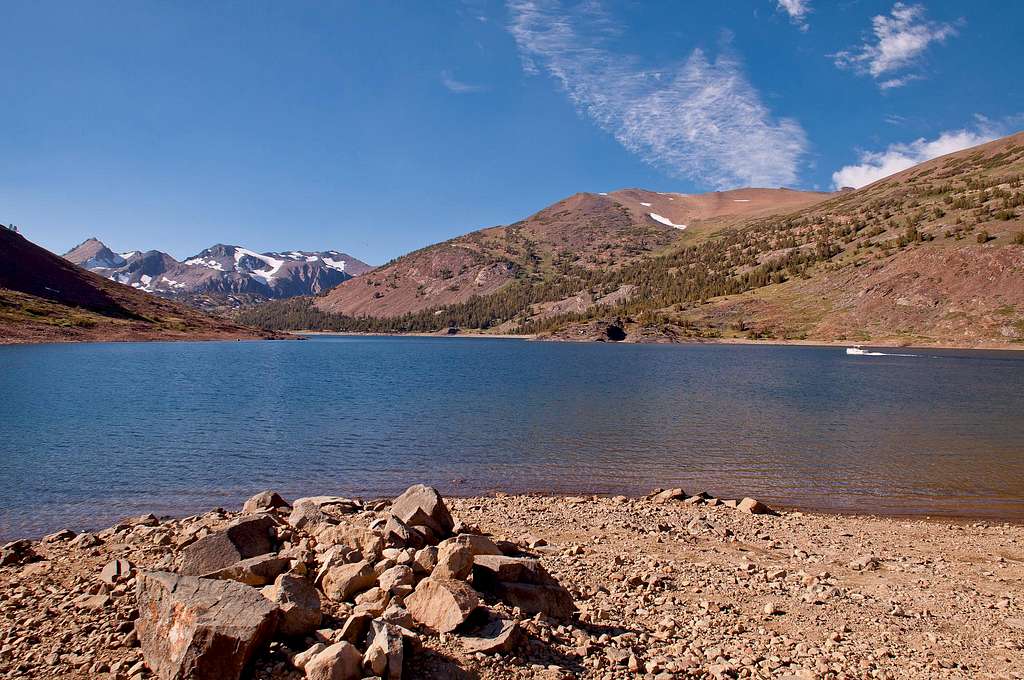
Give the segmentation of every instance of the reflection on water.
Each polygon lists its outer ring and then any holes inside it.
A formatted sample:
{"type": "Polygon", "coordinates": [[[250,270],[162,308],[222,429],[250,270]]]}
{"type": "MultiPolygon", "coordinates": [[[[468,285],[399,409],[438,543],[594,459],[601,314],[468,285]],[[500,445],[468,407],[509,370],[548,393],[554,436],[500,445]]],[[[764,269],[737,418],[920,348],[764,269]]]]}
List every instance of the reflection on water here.
{"type": "Polygon", "coordinates": [[[431,482],[447,493],[471,494],[496,490],[642,494],[657,486],[676,486],[728,496],[752,495],[781,504],[862,512],[950,514],[1024,520],[1024,353],[920,350],[917,357],[857,357],[833,348],[700,345],[641,346],[434,338],[317,338],[301,342],[100,344],[0,347],[0,482],[7,496],[0,512],[0,538],[37,534],[62,527],[97,527],[140,512],[181,514],[234,503],[266,487],[289,496],[331,493],[371,496],[397,493],[413,481],[431,482]]]}

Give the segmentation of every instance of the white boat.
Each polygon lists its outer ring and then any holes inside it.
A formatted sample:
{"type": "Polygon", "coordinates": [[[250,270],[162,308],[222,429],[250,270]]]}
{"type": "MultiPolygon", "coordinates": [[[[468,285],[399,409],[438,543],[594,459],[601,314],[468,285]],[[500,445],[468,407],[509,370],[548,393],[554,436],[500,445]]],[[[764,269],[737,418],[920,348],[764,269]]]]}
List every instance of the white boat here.
{"type": "Polygon", "coordinates": [[[846,354],[851,355],[864,355],[868,353],[860,346],[858,344],[857,346],[851,347],[846,348],[846,354]]]}

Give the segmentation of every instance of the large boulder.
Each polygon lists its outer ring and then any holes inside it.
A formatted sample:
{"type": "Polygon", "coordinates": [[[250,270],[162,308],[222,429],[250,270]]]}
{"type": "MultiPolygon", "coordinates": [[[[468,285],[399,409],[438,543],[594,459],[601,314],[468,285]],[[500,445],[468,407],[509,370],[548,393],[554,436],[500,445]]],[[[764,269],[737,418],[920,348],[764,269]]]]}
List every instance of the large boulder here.
{"type": "Polygon", "coordinates": [[[331,645],[318,653],[305,663],[304,668],[307,680],[357,680],[362,677],[361,668],[362,656],[354,645],[343,641],[331,645]]]}
{"type": "Polygon", "coordinates": [[[324,594],[331,600],[337,602],[345,601],[373,586],[376,582],[377,578],[372,564],[365,560],[359,562],[330,567],[323,576],[321,584],[324,594]]]}
{"type": "Polygon", "coordinates": [[[391,514],[403,522],[406,526],[413,527],[417,525],[422,525],[430,528],[437,536],[442,537],[449,535],[454,527],[454,522],[439,492],[431,487],[419,484],[411,487],[395,500],[391,509],[391,514]]]}
{"type": "Polygon", "coordinates": [[[271,530],[276,524],[273,518],[265,514],[237,519],[223,529],[198,540],[182,549],[180,572],[185,575],[197,576],[214,572],[230,566],[239,561],[272,552],[273,548],[271,530]]]}
{"type": "Polygon", "coordinates": [[[553,618],[561,619],[570,617],[576,609],[572,596],[555,578],[548,573],[537,559],[489,555],[479,555],[474,558],[473,584],[483,592],[489,592],[511,606],[517,607],[529,614],[542,613],[553,618]]]}
{"type": "Polygon", "coordinates": [[[426,578],[420,582],[416,589],[405,601],[407,609],[416,622],[436,632],[451,632],[461,625],[480,604],[478,595],[475,590],[462,581],[452,579],[426,578]]]}
{"type": "Polygon", "coordinates": [[[280,495],[272,491],[268,490],[257,494],[246,500],[243,506],[243,512],[247,514],[252,514],[269,511],[281,508],[291,507],[280,495]]]}
{"type": "Polygon", "coordinates": [[[278,609],[253,588],[231,581],[203,579],[164,572],[141,572],[137,580],[138,616],[135,627],[145,663],[160,680],[234,680],[238,678],[253,656],[274,634],[279,615],[278,609]]]}
{"type": "Polygon", "coordinates": [[[239,561],[225,568],[203,575],[204,578],[231,580],[251,586],[263,586],[273,582],[278,575],[288,570],[291,561],[287,558],[278,556],[275,552],[239,561]]]}
{"type": "Polygon", "coordinates": [[[774,514],[774,511],[767,505],[755,499],[747,497],[743,499],[738,503],[737,508],[740,511],[749,514],[774,514]]]}
{"type": "Polygon", "coordinates": [[[322,620],[321,601],[316,587],[306,578],[292,574],[280,574],[272,585],[263,589],[263,595],[280,609],[281,615],[278,630],[279,634],[286,637],[299,637],[310,634],[318,628],[322,620]]]}

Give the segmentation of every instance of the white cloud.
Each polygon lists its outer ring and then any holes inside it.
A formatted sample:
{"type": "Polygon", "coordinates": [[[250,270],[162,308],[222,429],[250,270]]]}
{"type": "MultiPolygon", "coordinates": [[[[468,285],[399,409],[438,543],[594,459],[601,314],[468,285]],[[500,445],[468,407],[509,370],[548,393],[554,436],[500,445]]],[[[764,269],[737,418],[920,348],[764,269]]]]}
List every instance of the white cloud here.
{"type": "Polygon", "coordinates": [[[757,92],[746,79],[737,60],[726,55],[710,61],[703,51],[695,48],[683,62],[659,69],[644,69],[635,57],[613,52],[602,45],[621,31],[595,0],[589,0],[567,12],[557,0],[510,0],[511,32],[520,51],[524,70],[532,74],[546,71],[561,83],[575,107],[611,134],[627,150],[674,175],[686,177],[720,189],[740,185],[775,186],[796,183],[798,167],[807,145],[805,134],[797,121],[786,119],[774,120],[757,92]]]}
{"type": "MultiPolygon", "coordinates": [[[[897,1],[889,15],[878,15],[872,18],[873,36],[854,51],[845,51],[832,55],[836,65],[841,68],[849,68],[868,74],[877,79],[885,74],[905,69],[913,65],[932,43],[944,43],[948,37],[956,36],[956,29],[952,24],[933,22],[925,19],[925,9],[923,5],[906,5],[897,1]]],[[[889,89],[903,85],[919,76],[889,77],[878,84],[883,89],[889,89]]]]}
{"type": "Polygon", "coordinates": [[[845,166],[832,174],[834,188],[851,187],[858,188],[931,159],[993,140],[999,136],[984,118],[980,118],[981,129],[974,131],[963,129],[943,132],[936,138],[930,141],[922,138],[903,144],[892,144],[883,152],[861,152],[860,157],[861,164],[845,166]]]}
{"type": "Polygon", "coordinates": [[[807,16],[810,12],[810,0],[777,0],[777,8],[784,11],[789,15],[791,21],[803,31],[808,31],[807,16]]]}
{"type": "Polygon", "coordinates": [[[458,80],[447,70],[442,70],[440,74],[441,83],[445,88],[454,93],[461,94],[479,92],[485,89],[481,86],[468,83],[458,80]]]}

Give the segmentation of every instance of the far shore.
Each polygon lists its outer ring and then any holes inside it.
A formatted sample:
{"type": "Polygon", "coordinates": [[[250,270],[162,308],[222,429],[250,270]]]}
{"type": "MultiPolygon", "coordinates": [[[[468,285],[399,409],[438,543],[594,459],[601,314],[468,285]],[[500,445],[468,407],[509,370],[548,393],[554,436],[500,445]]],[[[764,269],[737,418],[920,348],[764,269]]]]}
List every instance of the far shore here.
{"type": "MultiPolygon", "coordinates": [[[[918,350],[936,349],[941,350],[1012,351],[1024,351],[1024,343],[990,343],[970,344],[943,342],[924,344],[905,344],[894,341],[878,341],[770,339],[724,338],[691,338],[684,341],[639,343],[627,340],[620,342],[608,342],[604,344],[622,344],[626,345],[641,344],[686,345],[750,345],[824,347],[830,348],[859,346],[864,348],[918,350]]],[[[283,332],[298,336],[381,337],[413,337],[511,339],[525,340],[538,342],[583,343],[596,342],[592,340],[570,340],[535,334],[493,334],[482,332],[462,331],[452,334],[441,332],[406,332],[398,333],[335,331],[296,330],[283,332]]]]}

